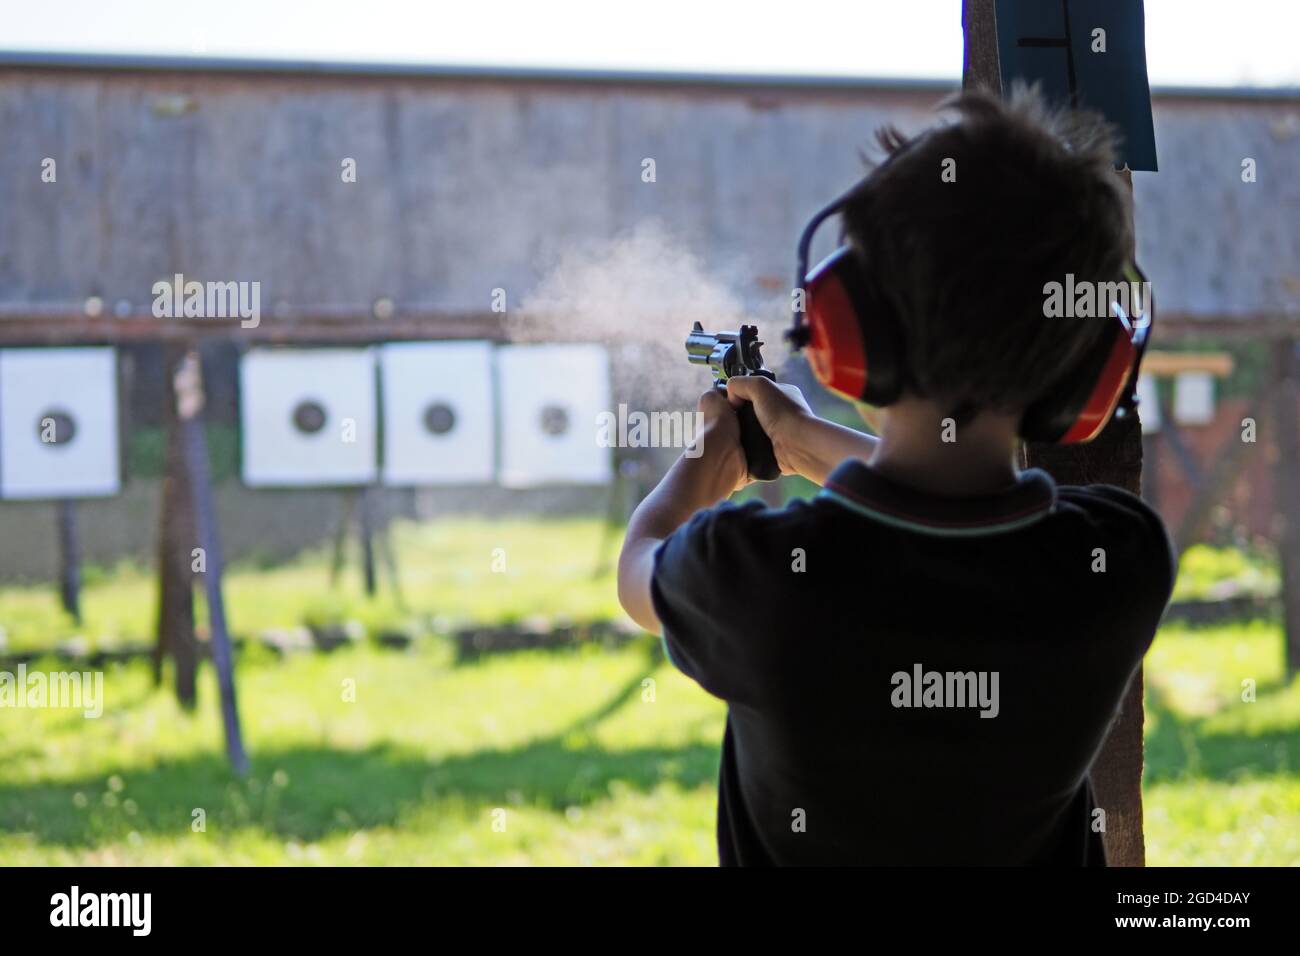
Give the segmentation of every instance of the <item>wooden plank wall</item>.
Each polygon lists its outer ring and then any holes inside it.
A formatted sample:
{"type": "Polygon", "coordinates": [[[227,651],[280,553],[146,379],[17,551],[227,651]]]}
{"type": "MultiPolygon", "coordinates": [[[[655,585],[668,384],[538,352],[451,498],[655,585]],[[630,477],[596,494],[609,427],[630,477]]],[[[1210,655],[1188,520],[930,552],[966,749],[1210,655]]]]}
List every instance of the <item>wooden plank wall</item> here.
{"type": "MultiPolygon", "coordinates": [[[[683,86],[497,79],[69,70],[11,66],[0,71],[0,308],[29,302],[74,307],[91,293],[147,311],[152,283],[181,270],[188,278],[261,281],[264,315],[279,301],[367,312],[376,297],[389,296],[402,308],[480,314],[498,286],[516,303],[572,243],[610,238],[647,220],[659,220],[754,307],[789,284],[794,240],[807,215],[857,176],[874,127],[888,119],[913,130],[925,123],[942,90],[683,86]],[[344,185],[339,175],[344,156],[358,160],[358,183],[344,185]],[[39,182],[44,157],[58,160],[58,184],[39,182]],[[656,183],[641,182],[642,159],[656,160],[656,183]]],[[[1162,172],[1135,176],[1140,257],[1158,288],[1162,313],[1220,316],[1249,313],[1300,317],[1300,178],[1293,175],[1300,138],[1300,111],[1293,100],[1159,97],[1155,117],[1162,172]],[[1241,159],[1256,159],[1259,182],[1241,183],[1241,159]]]]}

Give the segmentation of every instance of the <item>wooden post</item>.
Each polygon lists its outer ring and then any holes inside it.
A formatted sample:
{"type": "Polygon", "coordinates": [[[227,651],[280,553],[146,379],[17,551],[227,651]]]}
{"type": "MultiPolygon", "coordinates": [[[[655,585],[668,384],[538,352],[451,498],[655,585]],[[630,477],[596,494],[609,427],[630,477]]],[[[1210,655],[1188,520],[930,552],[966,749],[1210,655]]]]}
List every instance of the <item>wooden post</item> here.
{"type": "MultiPolygon", "coordinates": [[[[1122,702],[1121,707],[1090,773],[1099,807],[1106,811],[1105,845],[1110,866],[1145,866],[1141,781],[1144,757],[1143,748],[1143,671],[1139,668],[1122,702]]],[[[1043,468],[1060,484],[1107,484],[1117,486],[1136,494],[1140,493],[1142,456],[1139,416],[1133,415],[1113,420],[1093,442],[1080,446],[1052,446],[1036,444],[1027,445],[1027,461],[1030,466],[1043,468]]]]}
{"type": "Polygon", "coordinates": [[[217,674],[228,759],[235,772],[242,775],[248,771],[248,760],[244,749],[238,715],[233,670],[233,657],[226,622],[221,584],[222,558],[211,487],[208,455],[202,413],[204,399],[198,353],[190,350],[176,369],[174,379],[178,416],[181,426],[185,463],[189,472],[196,537],[203,559],[203,578],[208,607],[211,655],[217,674]]]}
{"type": "Polygon", "coordinates": [[[406,612],[407,606],[405,602],[400,579],[400,570],[395,547],[392,539],[391,522],[385,514],[377,531],[377,542],[379,553],[390,582],[396,608],[400,611],[406,612]]]}
{"type": "Polygon", "coordinates": [[[76,624],[80,625],[82,621],[79,599],[80,587],[80,564],[79,541],[76,518],[76,502],[71,499],[60,499],[57,504],[58,530],[60,557],[60,594],[62,606],[71,616],[76,624]]]}
{"type": "Polygon", "coordinates": [[[359,529],[365,593],[369,597],[374,597],[376,590],[376,579],[374,545],[374,497],[370,486],[359,490],[357,506],[359,517],[359,529]]]}
{"type": "MultiPolygon", "coordinates": [[[[1105,842],[1109,864],[1120,866],[1143,866],[1145,861],[1142,821],[1141,782],[1143,759],[1143,680],[1140,668],[1122,703],[1121,708],[1091,772],[1098,805],[1106,811],[1105,842]]],[[[1027,447],[1026,464],[1044,469],[1062,484],[1107,483],[1141,494],[1142,443],[1138,415],[1113,420],[1095,441],[1083,446],[1047,446],[1034,444],[1027,447]]],[[[965,38],[963,87],[981,86],[1000,92],[999,56],[997,50],[995,0],[963,0],[963,26],[965,38]]],[[[1122,175],[1131,186],[1131,178],[1126,170],[1122,175]]]]}
{"type": "Polygon", "coordinates": [[[347,489],[341,493],[339,518],[334,537],[330,569],[329,582],[332,589],[337,587],[346,561],[346,550],[347,540],[352,524],[356,493],[354,489],[347,489]]]}
{"type": "Polygon", "coordinates": [[[963,0],[962,23],[964,36],[963,89],[981,87],[996,92],[1000,91],[1000,61],[997,43],[996,28],[995,0],[963,0]]]}
{"type": "Polygon", "coordinates": [[[372,486],[344,489],[339,521],[334,534],[330,567],[330,587],[337,587],[346,561],[346,544],[354,513],[357,519],[364,588],[367,596],[373,598],[377,591],[376,548],[391,582],[397,607],[404,611],[405,603],[401,588],[397,558],[390,536],[387,515],[379,514],[378,489],[372,486]]]}
{"type": "Polygon", "coordinates": [[[170,344],[164,347],[164,469],[159,526],[159,598],[157,636],[153,659],[155,683],[161,685],[164,660],[169,654],[174,660],[177,698],[184,709],[193,710],[197,702],[196,680],[197,652],[194,624],[193,574],[191,566],[195,535],[189,474],[184,455],[176,395],[171,372],[185,355],[183,348],[170,344]]]}
{"type": "Polygon", "coordinates": [[[1274,401],[1274,481],[1277,512],[1281,522],[1279,549],[1286,656],[1286,671],[1288,679],[1300,671],[1300,428],[1296,403],[1300,400],[1300,377],[1297,373],[1296,341],[1288,337],[1279,339],[1272,345],[1277,386],[1274,401]]]}

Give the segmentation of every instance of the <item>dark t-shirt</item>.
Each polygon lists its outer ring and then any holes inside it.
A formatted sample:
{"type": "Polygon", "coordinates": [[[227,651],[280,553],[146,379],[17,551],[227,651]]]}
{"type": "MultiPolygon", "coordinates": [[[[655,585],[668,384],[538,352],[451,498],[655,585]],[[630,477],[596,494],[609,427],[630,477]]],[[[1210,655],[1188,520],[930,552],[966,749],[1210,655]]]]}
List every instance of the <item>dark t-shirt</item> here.
{"type": "Polygon", "coordinates": [[[721,505],[698,513],[657,549],[652,592],[671,662],[729,705],[719,782],[718,845],[722,865],[879,864],[1105,864],[1088,772],[1171,593],[1176,564],[1168,534],[1157,515],[1136,496],[1112,486],[1057,486],[1044,471],[1030,469],[1005,493],[979,498],[938,498],[907,488],[852,460],[838,466],[817,498],[775,510],[756,502],[721,505]]]}

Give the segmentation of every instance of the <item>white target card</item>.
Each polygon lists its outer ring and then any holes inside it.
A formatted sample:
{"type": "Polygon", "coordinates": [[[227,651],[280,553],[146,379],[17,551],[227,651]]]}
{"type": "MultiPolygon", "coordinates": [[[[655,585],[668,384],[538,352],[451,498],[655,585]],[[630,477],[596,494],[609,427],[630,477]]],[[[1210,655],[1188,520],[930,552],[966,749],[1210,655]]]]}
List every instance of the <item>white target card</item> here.
{"type": "Polygon", "coordinates": [[[1176,423],[1192,425],[1204,425],[1213,422],[1215,415],[1214,378],[1209,372],[1182,372],[1175,378],[1174,407],[1173,413],[1176,423]]]}
{"type": "Polygon", "coordinates": [[[383,482],[389,485],[426,485],[468,483],[488,483],[494,480],[494,418],[492,377],[493,349],[487,341],[396,343],[379,348],[383,415],[383,482]]]}
{"type": "Polygon", "coordinates": [[[251,350],[240,362],[240,387],[243,478],[249,486],[289,487],[365,485],[375,481],[377,470],[377,400],[375,358],[372,349],[266,349],[251,350]]]}
{"type": "Polygon", "coordinates": [[[612,450],[598,441],[598,416],[611,411],[608,355],[602,346],[591,344],[504,345],[496,355],[501,419],[501,482],[510,487],[524,487],[551,484],[602,484],[611,480],[612,450]]]}
{"type": "Polygon", "coordinates": [[[49,499],[112,496],[120,490],[116,352],[108,347],[79,348],[21,348],[0,350],[0,497],[12,499],[49,499]]]}

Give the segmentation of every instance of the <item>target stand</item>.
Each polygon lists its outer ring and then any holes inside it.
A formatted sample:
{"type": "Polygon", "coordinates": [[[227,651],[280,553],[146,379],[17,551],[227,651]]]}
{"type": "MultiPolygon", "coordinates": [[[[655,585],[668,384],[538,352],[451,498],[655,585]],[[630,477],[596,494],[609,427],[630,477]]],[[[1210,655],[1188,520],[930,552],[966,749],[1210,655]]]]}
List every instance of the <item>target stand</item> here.
{"type": "Polygon", "coordinates": [[[120,448],[117,410],[118,374],[114,348],[14,348],[0,350],[0,498],[7,500],[54,500],[56,509],[60,604],[76,624],[81,625],[80,588],[80,545],[77,524],[77,500],[116,495],[120,489],[120,448]]]}

